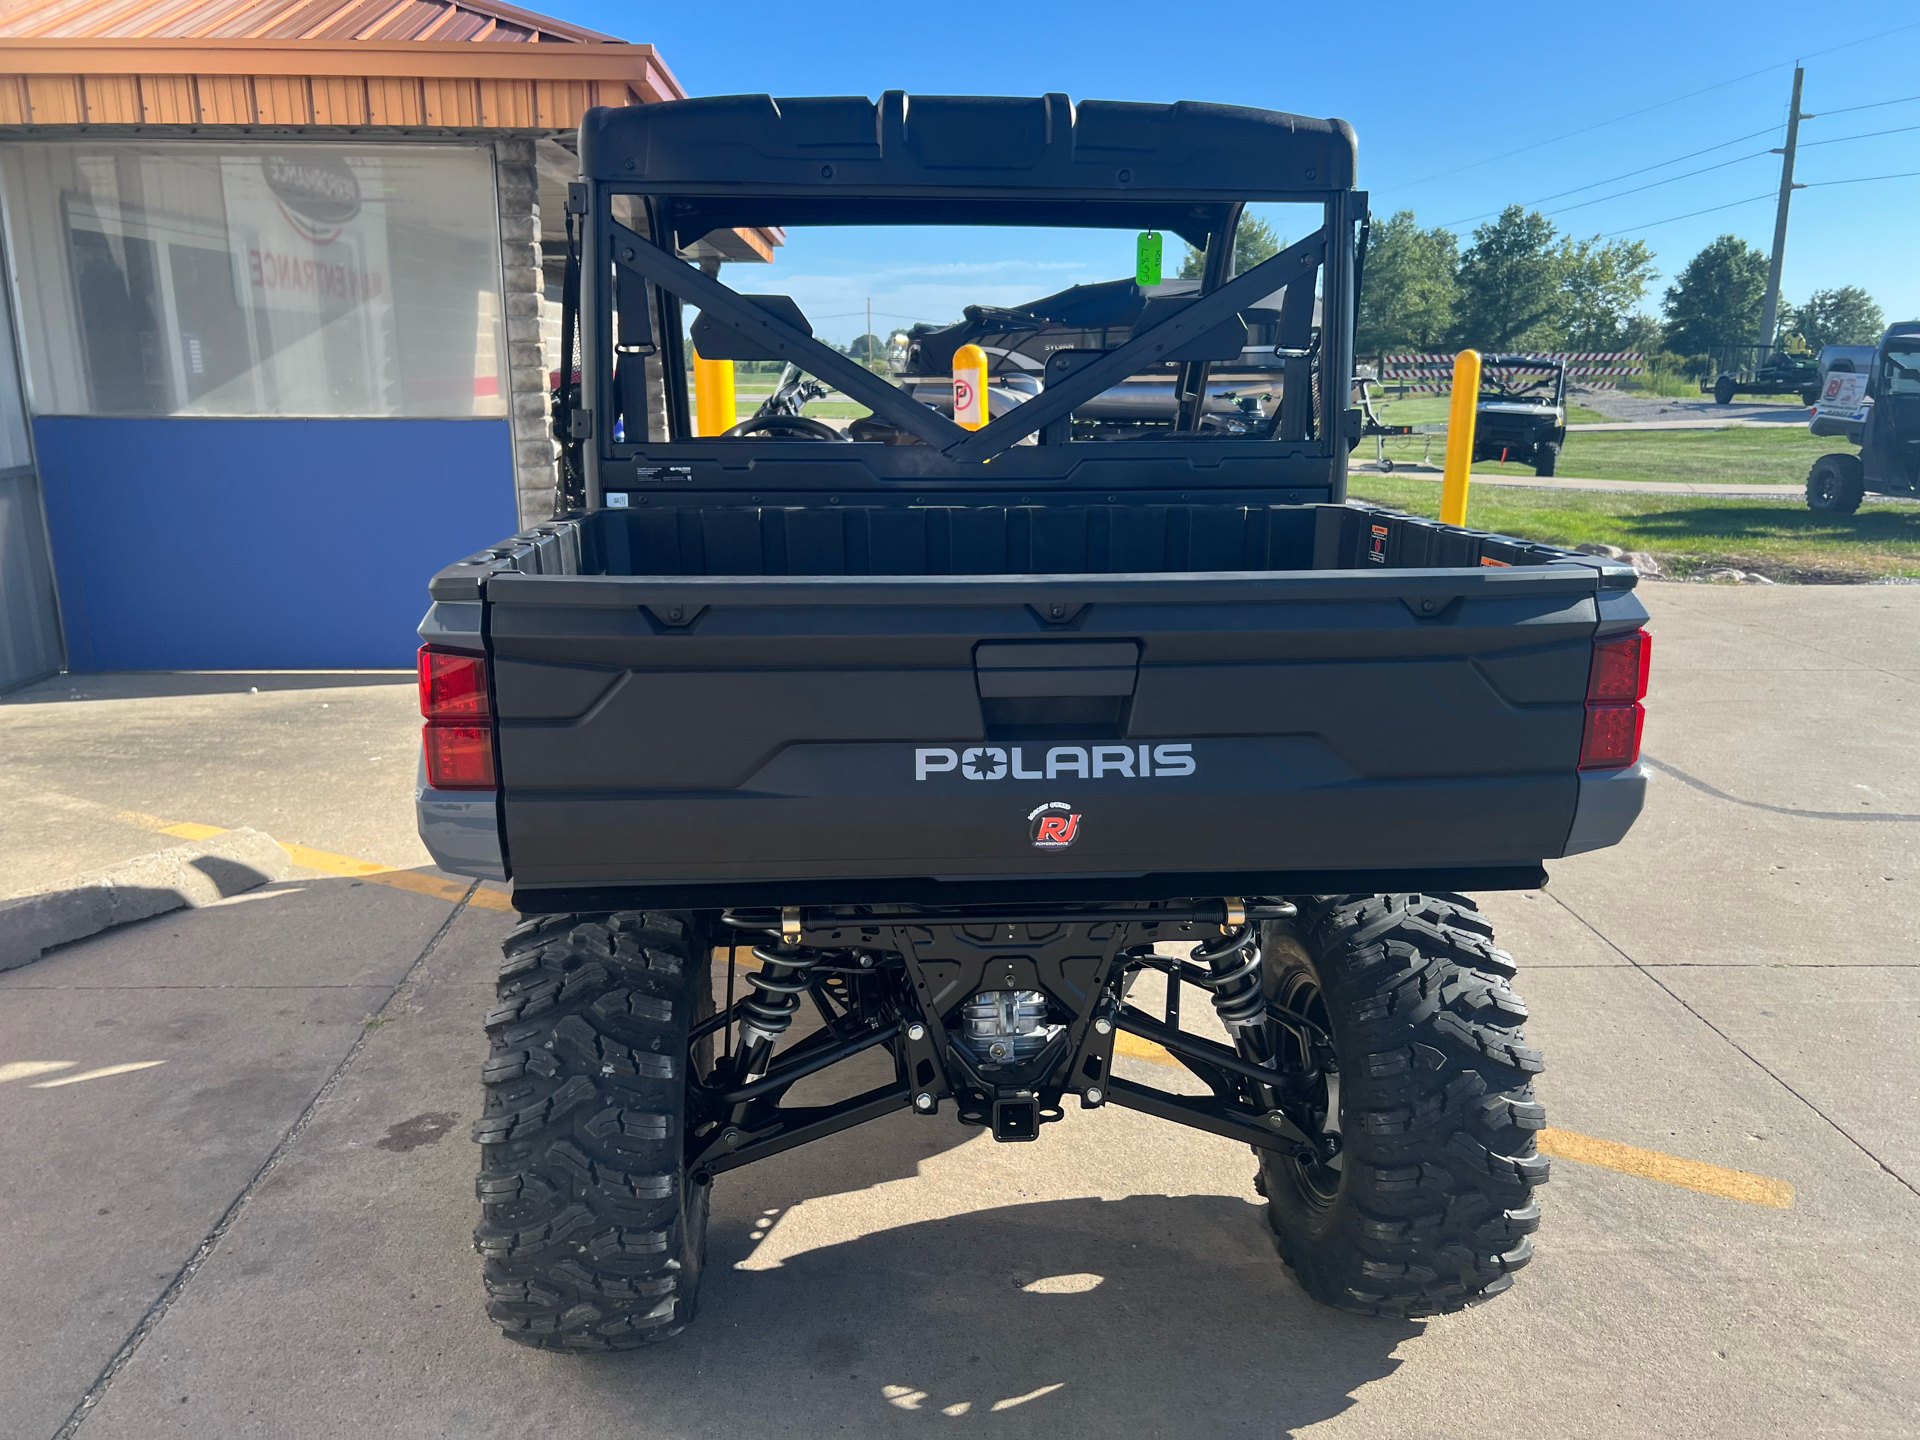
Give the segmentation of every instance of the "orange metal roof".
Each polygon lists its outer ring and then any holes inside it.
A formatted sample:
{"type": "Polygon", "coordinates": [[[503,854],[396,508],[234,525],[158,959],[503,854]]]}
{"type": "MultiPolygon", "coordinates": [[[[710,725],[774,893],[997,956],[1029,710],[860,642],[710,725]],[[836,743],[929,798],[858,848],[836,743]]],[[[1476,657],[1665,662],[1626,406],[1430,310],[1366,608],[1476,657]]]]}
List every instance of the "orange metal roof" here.
{"type": "MultiPolygon", "coordinates": [[[[686,94],[655,50],[494,0],[0,0],[0,135],[13,126],[34,134],[108,125],[164,133],[173,126],[563,132],[577,128],[587,108],[680,99],[686,94]]],[[[782,238],[778,229],[738,230],[737,258],[769,259],[782,238]]]]}
{"type": "Polygon", "coordinates": [[[587,107],[678,99],[686,94],[654,50],[493,0],[0,0],[0,127],[139,126],[355,127],[564,131],[577,127],[587,107]]]}
{"type": "Polygon", "coordinates": [[[139,126],[354,127],[565,131],[577,128],[587,108],[678,99],[685,93],[649,45],[588,42],[498,44],[436,41],[14,38],[0,41],[0,127],[139,126]]]}
{"type": "Polygon", "coordinates": [[[59,39],[110,38],[121,39],[459,41],[522,43],[624,43],[613,37],[492,0],[0,0],[0,37],[59,39]]]}

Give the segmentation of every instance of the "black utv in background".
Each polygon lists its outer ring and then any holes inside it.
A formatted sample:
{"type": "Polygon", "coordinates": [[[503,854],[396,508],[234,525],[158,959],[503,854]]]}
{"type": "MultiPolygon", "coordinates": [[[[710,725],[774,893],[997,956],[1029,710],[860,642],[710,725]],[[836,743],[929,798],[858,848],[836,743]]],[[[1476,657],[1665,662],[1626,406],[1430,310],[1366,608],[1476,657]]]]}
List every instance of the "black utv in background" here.
{"type": "Polygon", "coordinates": [[[693,1318],[712,1192],[732,1170],[871,1121],[977,1127],[998,1142],[1034,1142],[1055,1122],[1099,1132],[1115,1106],[1224,1138],[1255,1165],[1272,1239],[1306,1291],[1333,1307],[1392,1317],[1455,1310],[1505,1290],[1530,1257],[1547,1163],[1515,968],[1467,891],[1541,886],[1548,860],[1618,843],[1642,806],[1639,743],[1649,644],[1630,566],[1346,502],[1356,265],[1366,207],[1345,122],[1208,104],[887,95],[878,101],[731,96],[589,111],[578,138],[580,397],[557,417],[567,448],[560,515],[439,572],[423,626],[421,836],[446,869],[511,881],[518,911],[488,1028],[478,1230],[490,1314],[512,1340],[558,1350],[622,1349],[674,1335],[693,1318]],[[1048,353],[1030,391],[976,431],[816,339],[790,298],[741,295],[681,257],[715,228],[853,224],[1066,228],[1174,234],[1211,258],[1199,285],[1048,353]],[[699,438],[690,420],[684,306],[701,310],[703,357],[785,361],[832,385],[913,444],[790,426],[699,438]],[[1210,371],[1241,362],[1254,325],[1272,327],[1274,399],[1244,428],[1211,425],[1210,371]],[[1247,203],[1299,206],[1308,233],[1243,275],[1226,270],[1247,203]],[[1153,422],[1115,428],[1082,412],[1139,377],[1169,390],[1153,422]],[[1161,1045],[1195,1080],[1180,1091],[1115,1065],[1121,1033],[1161,1045]]]}
{"type": "Polygon", "coordinates": [[[1920,495],[1920,322],[1904,322],[1888,327],[1874,353],[1868,372],[1865,416],[1861,421],[1815,413],[1809,429],[1816,436],[1839,435],[1860,449],[1858,454],[1838,452],[1819,457],[1810,470],[1805,497],[1811,509],[1846,514],[1855,512],[1867,492],[1895,495],[1920,495]]]}
{"type": "Polygon", "coordinates": [[[1554,476],[1566,433],[1566,362],[1524,355],[1489,355],[1483,358],[1481,386],[1476,413],[1473,460],[1531,464],[1539,477],[1554,476]]]}

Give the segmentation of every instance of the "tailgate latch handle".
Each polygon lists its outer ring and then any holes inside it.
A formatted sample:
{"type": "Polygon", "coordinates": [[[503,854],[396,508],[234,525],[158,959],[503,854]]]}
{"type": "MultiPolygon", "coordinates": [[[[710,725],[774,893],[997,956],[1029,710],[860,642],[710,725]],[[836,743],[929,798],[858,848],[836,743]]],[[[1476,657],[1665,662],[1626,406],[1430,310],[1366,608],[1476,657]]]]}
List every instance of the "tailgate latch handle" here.
{"type": "Polygon", "coordinates": [[[1104,696],[1132,696],[1136,685],[1140,645],[1130,641],[1007,643],[983,642],[975,647],[975,665],[978,693],[983,698],[1104,696]]]}

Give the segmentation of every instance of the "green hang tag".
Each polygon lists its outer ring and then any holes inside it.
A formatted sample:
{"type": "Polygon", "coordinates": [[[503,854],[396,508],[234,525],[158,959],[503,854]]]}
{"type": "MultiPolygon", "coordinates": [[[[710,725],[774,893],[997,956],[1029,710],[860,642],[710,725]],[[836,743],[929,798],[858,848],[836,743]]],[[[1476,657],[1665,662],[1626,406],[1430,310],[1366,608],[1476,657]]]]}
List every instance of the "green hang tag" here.
{"type": "Polygon", "coordinates": [[[1136,256],[1136,283],[1142,287],[1157,285],[1162,282],[1163,241],[1160,233],[1150,230],[1139,235],[1137,239],[1136,256]]]}

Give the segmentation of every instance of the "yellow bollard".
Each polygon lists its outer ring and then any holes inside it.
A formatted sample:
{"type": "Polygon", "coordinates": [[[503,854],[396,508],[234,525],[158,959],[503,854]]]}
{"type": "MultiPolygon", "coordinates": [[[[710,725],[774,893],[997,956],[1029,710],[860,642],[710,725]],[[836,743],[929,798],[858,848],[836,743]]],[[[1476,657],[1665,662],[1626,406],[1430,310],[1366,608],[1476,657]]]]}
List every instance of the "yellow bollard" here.
{"type": "Polygon", "coordinates": [[[696,434],[700,436],[717,436],[736,424],[735,363],[730,360],[705,360],[694,351],[694,370],[696,409],[696,434]]]}
{"type": "Polygon", "coordinates": [[[987,424],[989,417],[987,404],[988,360],[984,350],[970,343],[957,348],[953,358],[954,418],[957,424],[969,430],[979,430],[987,424]]]}
{"type": "Polygon", "coordinates": [[[1443,524],[1465,526],[1481,370],[1481,355],[1469,348],[1458,353],[1454,364],[1440,515],[1443,524]]]}

